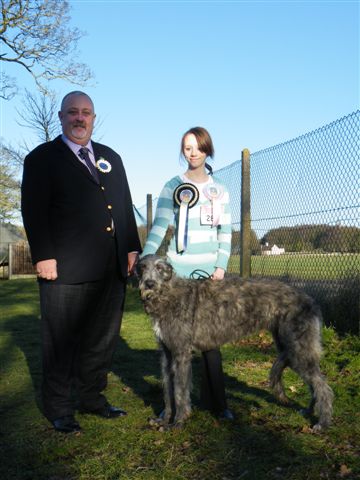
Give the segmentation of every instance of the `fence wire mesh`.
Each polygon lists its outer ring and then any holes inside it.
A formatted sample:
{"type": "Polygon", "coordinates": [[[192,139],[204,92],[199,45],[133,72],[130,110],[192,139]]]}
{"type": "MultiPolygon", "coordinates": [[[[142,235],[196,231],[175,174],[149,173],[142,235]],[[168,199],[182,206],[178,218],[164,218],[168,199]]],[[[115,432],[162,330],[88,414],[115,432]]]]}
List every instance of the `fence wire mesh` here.
{"type": "MultiPolygon", "coordinates": [[[[251,154],[251,276],[276,277],[308,291],[321,304],[326,324],[333,325],[340,331],[358,332],[360,315],[359,309],[360,285],[359,165],[360,151],[360,110],[323,127],[287,142],[251,154]]],[[[240,265],[241,159],[214,173],[227,185],[230,194],[233,229],[231,258],[228,271],[239,272],[240,265]]],[[[138,209],[142,217],[146,218],[146,205],[138,209]]],[[[153,213],[156,209],[157,197],[153,201],[153,213]]]]}

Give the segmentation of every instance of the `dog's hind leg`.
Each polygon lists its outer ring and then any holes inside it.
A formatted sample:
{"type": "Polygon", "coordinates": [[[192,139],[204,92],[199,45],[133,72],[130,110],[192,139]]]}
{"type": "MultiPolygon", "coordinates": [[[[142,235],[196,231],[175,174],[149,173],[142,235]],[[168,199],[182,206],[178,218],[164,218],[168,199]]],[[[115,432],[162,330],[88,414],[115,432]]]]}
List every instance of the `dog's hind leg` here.
{"type": "Polygon", "coordinates": [[[176,425],[180,424],[190,416],[191,412],[191,402],[190,398],[191,386],[191,377],[192,373],[191,364],[191,359],[192,355],[191,350],[187,351],[183,351],[173,357],[172,369],[174,377],[174,387],[175,407],[176,411],[174,421],[176,425]]]}
{"type": "Polygon", "coordinates": [[[309,385],[309,389],[311,397],[310,403],[309,403],[308,407],[300,410],[300,411],[304,416],[307,415],[311,415],[314,413],[314,409],[316,400],[313,387],[311,386],[313,385],[309,385]]]}
{"type": "Polygon", "coordinates": [[[333,392],[329,385],[328,385],[320,371],[320,368],[317,361],[312,362],[308,358],[305,368],[302,368],[303,365],[297,366],[296,371],[308,385],[312,396],[307,412],[311,414],[314,410],[317,413],[319,418],[317,423],[313,426],[313,431],[319,431],[326,428],[331,424],[332,414],[333,392]]]}
{"type": "Polygon", "coordinates": [[[166,344],[161,343],[161,365],[163,384],[163,389],[165,408],[163,413],[161,417],[162,421],[166,424],[170,423],[175,414],[174,382],[174,378],[172,366],[173,361],[171,351],[164,345],[166,344]]]}
{"type": "Polygon", "coordinates": [[[280,336],[277,328],[274,328],[272,331],[273,340],[277,349],[278,355],[271,369],[269,378],[270,380],[270,386],[274,394],[279,401],[284,404],[288,404],[289,400],[285,393],[285,391],[282,380],[282,375],[284,370],[289,364],[287,355],[287,351],[280,340],[280,336]]]}
{"type": "Polygon", "coordinates": [[[291,357],[289,356],[291,368],[297,373],[309,387],[311,395],[311,400],[308,409],[309,412],[315,411],[318,416],[318,423],[313,426],[313,430],[316,431],[326,428],[331,424],[333,399],[333,391],[327,383],[320,370],[321,345],[320,334],[320,321],[315,321],[316,317],[311,316],[304,319],[302,324],[308,326],[292,345],[292,353],[291,357]]]}
{"type": "Polygon", "coordinates": [[[282,381],[282,376],[284,369],[288,366],[288,362],[286,352],[280,352],[272,367],[270,373],[270,385],[275,395],[281,403],[286,404],[289,400],[285,393],[284,387],[282,381]]]}

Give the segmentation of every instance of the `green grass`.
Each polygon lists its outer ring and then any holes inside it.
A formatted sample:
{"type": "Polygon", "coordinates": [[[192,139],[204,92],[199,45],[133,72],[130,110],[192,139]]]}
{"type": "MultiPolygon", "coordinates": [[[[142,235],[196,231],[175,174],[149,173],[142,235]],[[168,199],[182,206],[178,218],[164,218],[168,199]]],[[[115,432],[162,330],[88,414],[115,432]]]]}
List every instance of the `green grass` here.
{"type": "MultiPolygon", "coordinates": [[[[251,256],[251,276],[258,277],[272,277],[281,279],[288,283],[301,288],[313,297],[322,309],[325,325],[334,327],[338,332],[345,333],[359,334],[360,263],[360,254],[303,254],[287,254],[268,256],[251,256]]],[[[229,262],[229,271],[237,274],[240,270],[240,256],[232,255],[229,262]]]]}
{"type": "MultiPolygon", "coordinates": [[[[336,280],[340,279],[358,277],[360,273],[360,254],[304,254],[299,253],[295,254],[287,254],[267,256],[261,256],[259,255],[251,257],[251,271],[252,275],[265,276],[285,276],[298,278],[306,280],[336,280]]],[[[234,271],[239,271],[240,259],[239,255],[232,255],[229,264],[229,270],[234,271]]]]}
{"type": "Polygon", "coordinates": [[[162,393],[159,372],[159,358],[149,320],[144,314],[135,289],[129,289],[120,342],[115,356],[106,393],[109,401],[124,408],[129,412],[127,417],[109,421],[87,415],[77,415],[84,432],[78,436],[67,436],[54,432],[40,411],[39,390],[41,380],[39,314],[36,282],[31,280],[0,281],[1,316],[0,321],[0,431],[0,479],[5,480],[125,480],[130,479],[163,480],[251,480],[284,479],[288,480],[359,479],[360,409],[358,390],[360,382],[359,338],[355,336],[338,337],[332,329],[324,329],[325,353],[321,364],[335,393],[334,425],[322,435],[313,435],[308,428],[313,419],[303,418],[297,411],[309,401],[308,392],[299,378],[289,370],[285,374],[286,389],[292,401],[290,408],[279,405],[270,392],[266,379],[275,353],[269,336],[262,333],[222,349],[229,405],[236,415],[235,423],[219,423],[208,413],[198,409],[200,367],[198,354],[194,359],[194,413],[183,428],[162,433],[149,427],[148,419],[160,411],[162,404],[162,393]]]}

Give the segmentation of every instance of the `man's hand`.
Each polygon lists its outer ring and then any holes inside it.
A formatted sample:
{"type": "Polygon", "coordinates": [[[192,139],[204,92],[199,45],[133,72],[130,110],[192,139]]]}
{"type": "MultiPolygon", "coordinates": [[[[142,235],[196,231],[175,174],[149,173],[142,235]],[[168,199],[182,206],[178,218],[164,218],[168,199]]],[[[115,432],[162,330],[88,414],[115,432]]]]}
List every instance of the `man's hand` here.
{"type": "Polygon", "coordinates": [[[43,260],[36,263],[35,267],[38,278],[40,278],[48,280],[55,280],[57,277],[57,263],[55,259],[46,259],[48,260],[43,260]]]}
{"type": "Polygon", "coordinates": [[[212,280],[221,280],[223,279],[225,274],[225,270],[221,268],[217,267],[211,277],[212,280]]]}
{"type": "Polygon", "coordinates": [[[128,274],[129,276],[133,274],[138,258],[138,252],[129,252],[128,255],[128,274]]]}

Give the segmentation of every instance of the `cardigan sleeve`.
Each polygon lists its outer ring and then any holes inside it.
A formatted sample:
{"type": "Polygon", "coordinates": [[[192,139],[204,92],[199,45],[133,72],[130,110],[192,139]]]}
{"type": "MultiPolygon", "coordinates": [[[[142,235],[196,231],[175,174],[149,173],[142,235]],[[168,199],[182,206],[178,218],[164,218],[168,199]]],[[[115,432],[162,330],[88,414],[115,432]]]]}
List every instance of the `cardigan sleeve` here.
{"type": "Polygon", "coordinates": [[[174,189],[171,181],[166,183],[161,192],[158,200],[154,222],[147,239],[141,257],[150,254],[155,254],[159,248],[166,234],[168,226],[173,224],[174,215],[173,204],[173,193],[174,189]]]}

